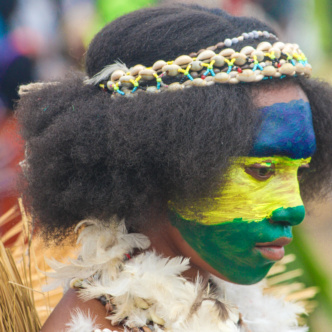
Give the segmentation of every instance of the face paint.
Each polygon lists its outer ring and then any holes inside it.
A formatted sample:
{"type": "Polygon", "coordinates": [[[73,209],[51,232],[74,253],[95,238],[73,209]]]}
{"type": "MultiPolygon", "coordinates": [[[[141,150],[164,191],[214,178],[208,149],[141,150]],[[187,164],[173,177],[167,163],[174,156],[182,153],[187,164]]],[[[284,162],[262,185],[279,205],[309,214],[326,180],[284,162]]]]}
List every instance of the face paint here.
{"type": "Polygon", "coordinates": [[[209,198],[195,202],[195,206],[183,207],[171,202],[169,206],[180,214],[184,219],[191,220],[196,220],[199,214],[199,222],[206,225],[215,225],[237,219],[242,219],[251,222],[258,222],[265,218],[270,218],[275,210],[281,208],[285,209],[291,207],[302,206],[303,204],[300,196],[297,173],[299,168],[306,167],[310,161],[310,158],[306,159],[293,160],[287,157],[241,157],[235,159],[227,174],[228,181],[223,189],[215,194],[213,201],[209,198]],[[262,178],[261,180],[254,178],[255,173],[262,178]],[[263,170],[267,175],[259,175],[263,170]]]}
{"type": "MultiPolygon", "coordinates": [[[[305,115],[307,131],[303,129],[303,123],[300,131],[295,125],[284,132],[281,128],[275,129],[275,135],[270,135],[271,131],[259,133],[252,153],[258,157],[242,157],[234,159],[226,177],[226,184],[214,197],[196,202],[194,206],[180,206],[173,202],[169,202],[171,221],[191,247],[212,267],[234,283],[249,284],[257,282],[266,275],[278,255],[272,255],[256,246],[276,241],[276,246],[284,246],[280,242],[287,242],[292,236],[291,226],[297,225],[303,220],[305,213],[299,191],[298,178],[299,169],[307,167],[309,162],[308,153],[312,153],[315,149],[315,139],[309,114],[305,115]],[[265,155],[265,149],[274,156],[270,157],[265,155]],[[281,151],[283,156],[275,155],[281,151]],[[286,144],[291,140],[291,144],[286,144]],[[268,145],[263,142],[268,141],[268,145]]],[[[287,104],[277,104],[264,108],[264,118],[261,129],[267,130],[272,122],[277,126],[284,127],[287,116],[276,115],[276,109],[281,105],[281,113],[285,113],[288,108],[298,120],[297,112],[308,111],[307,105],[302,101],[296,101],[287,104]]]]}
{"type": "Polygon", "coordinates": [[[316,143],[312,120],[311,108],[309,103],[302,100],[295,100],[288,103],[277,103],[259,110],[262,114],[262,123],[257,137],[256,137],[253,149],[249,155],[252,156],[271,156],[276,155],[283,156],[287,156],[294,159],[307,158],[313,155],[316,149],[316,143]]]}

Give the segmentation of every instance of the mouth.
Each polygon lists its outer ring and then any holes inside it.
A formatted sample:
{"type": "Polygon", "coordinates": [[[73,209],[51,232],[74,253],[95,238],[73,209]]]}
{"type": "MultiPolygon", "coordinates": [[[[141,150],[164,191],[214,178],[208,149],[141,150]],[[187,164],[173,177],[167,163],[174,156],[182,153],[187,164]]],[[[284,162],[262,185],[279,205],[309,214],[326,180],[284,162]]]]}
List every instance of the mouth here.
{"type": "Polygon", "coordinates": [[[284,246],[288,244],[292,241],[292,238],[282,237],[271,242],[257,243],[256,244],[255,249],[257,249],[262,255],[264,257],[268,259],[273,261],[277,261],[283,258],[285,253],[284,246]]]}

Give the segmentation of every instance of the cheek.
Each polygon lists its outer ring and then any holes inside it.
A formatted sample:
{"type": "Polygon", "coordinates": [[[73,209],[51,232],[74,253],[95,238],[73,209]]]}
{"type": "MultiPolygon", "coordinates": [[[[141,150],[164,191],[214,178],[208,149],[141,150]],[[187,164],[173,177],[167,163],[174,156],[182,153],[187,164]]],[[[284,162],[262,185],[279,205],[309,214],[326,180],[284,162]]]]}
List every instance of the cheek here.
{"type": "Polygon", "coordinates": [[[236,283],[245,284],[249,284],[260,281],[267,273],[269,269],[274,263],[263,258],[255,248],[256,243],[261,242],[269,242],[283,236],[291,237],[291,227],[278,227],[272,224],[267,220],[257,223],[250,223],[238,221],[216,225],[204,225],[184,219],[174,211],[170,213],[170,221],[180,233],[183,238],[196,253],[211,267],[222,275],[228,280],[236,283]]]}
{"type": "Polygon", "coordinates": [[[265,181],[260,181],[255,179],[243,171],[243,169],[237,168],[232,175],[232,181],[225,189],[219,199],[219,210],[222,217],[220,220],[222,222],[241,218],[242,220],[251,221],[260,221],[264,218],[271,216],[272,212],[277,209],[299,206],[303,205],[300,195],[297,177],[297,167],[291,167],[277,170],[275,175],[265,181]]]}
{"type": "Polygon", "coordinates": [[[281,168],[269,179],[265,181],[256,180],[245,172],[243,167],[238,166],[234,166],[230,171],[228,175],[229,181],[220,193],[216,195],[212,202],[201,201],[196,203],[195,207],[182,208],[175,205],[171,205],[182,217],[188,220],[195,220],[199,219],[199,222],[206,225],[215,225],[236,220],[251,222],[253,221],[257,222],[263,219],[271,216],[273,211],[282,208],[294,207],[303,205],[300,195],[297,177],[297,167],[287,167],[281,168]]]}

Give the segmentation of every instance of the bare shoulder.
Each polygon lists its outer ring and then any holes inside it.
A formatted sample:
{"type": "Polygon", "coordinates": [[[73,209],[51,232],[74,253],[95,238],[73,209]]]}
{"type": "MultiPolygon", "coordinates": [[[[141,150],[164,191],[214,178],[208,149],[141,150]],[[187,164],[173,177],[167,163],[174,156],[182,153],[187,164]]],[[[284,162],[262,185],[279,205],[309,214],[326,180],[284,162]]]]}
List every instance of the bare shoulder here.
{"type": "Polygon", "coordinates": [[[91,300],[84,302],[77,295],[77,291],[70,289],[63,297],[55,309],[54,309],[42,328],[41,332],[45,332],[64,331],[69,328],[69,325],[72,321],[73,317],[77,317],[77,322],[82,320],[79,318],[87,317],[91,317],[94,321],[94,327],[98,326],[99,330],[108,329],[114,331],[122,332],[125,330],[121,327],[117,326],[113,326],[109,320],[105,318],[107,314],[105,307],[97,300],[91,300]]]}

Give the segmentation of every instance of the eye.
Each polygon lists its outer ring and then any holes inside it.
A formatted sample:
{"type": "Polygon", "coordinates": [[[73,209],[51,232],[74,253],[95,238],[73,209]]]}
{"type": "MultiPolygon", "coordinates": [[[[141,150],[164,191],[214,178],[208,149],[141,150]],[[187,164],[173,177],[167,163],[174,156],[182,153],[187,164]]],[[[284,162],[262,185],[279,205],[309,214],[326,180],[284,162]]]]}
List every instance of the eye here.
{"type": "Polygon", "coordinates": [[[308,173],[310,167],[309,164],[305,164],[307,165],[303,165],[298,168],[297,175],[299,181],[301,180],[306,173],[308,173]]]}
{"type": "Polygon", "coordinates": [[[275,174],[275,170],[274,165],[268,166],[257,164],[256,164],[249,166],[245,167],[245,172],[252,176],[254,178],[260,181],[265,181],[275,174]]]}

